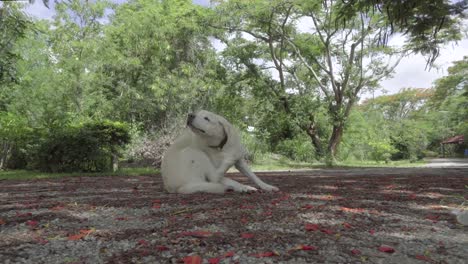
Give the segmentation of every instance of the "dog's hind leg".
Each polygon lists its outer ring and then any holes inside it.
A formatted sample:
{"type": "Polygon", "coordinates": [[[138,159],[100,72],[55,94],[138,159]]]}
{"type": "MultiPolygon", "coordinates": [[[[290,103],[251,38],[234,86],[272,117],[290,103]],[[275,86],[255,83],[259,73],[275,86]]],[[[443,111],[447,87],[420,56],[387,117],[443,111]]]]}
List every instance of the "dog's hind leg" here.
{"type": "Polygon", "coordinates": [[[203,182],[198,182],[194,183],[189,183],[182,186],[178,189],[178,193],[185,194],[189,194],[199,192],[222,194],[225,192],[226,187],[223,185],[219,183],[203,182]]]}

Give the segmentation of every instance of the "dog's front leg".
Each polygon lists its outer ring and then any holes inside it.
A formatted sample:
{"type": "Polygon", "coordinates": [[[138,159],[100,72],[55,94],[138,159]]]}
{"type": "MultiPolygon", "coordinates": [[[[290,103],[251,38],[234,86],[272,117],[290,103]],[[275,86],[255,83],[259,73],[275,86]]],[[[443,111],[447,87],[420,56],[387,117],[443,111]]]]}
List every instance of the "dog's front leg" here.
{"type": "Polygon", "coordinates": [[[226,186],[227,189],[231,189],[237,192],[252,192],[257,191],[257,189],[253,187],[246,185],[240,183],[236,181],[226,177],[224,177],[221,182],[222,184],[226,186]]]}
{"type": "Polygon", "coordinates": [[[277,191],[280,190],[276,187],[268,184],[264,182],[260,179],[252,172],[243,159],[241,159],[235,163],[235,166],[239,171],[250,179],[262,189],[268,191],[277,191]]]}

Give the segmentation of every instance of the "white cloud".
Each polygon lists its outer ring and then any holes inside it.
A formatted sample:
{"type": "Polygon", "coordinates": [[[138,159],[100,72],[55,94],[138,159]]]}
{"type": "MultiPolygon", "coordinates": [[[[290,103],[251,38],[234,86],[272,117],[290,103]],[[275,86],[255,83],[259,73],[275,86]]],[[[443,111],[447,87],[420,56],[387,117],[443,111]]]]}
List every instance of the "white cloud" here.
{"type": "MultiPolygon", "coordinates": [[[[457,44],[453,43],[445,46],[440,50],[440,56],[437,58],[435,67],[431,69],[426,69],[426,62],[423,56],[418,54],[414,54],[407,57],[403,58],[399,65],[398,65],[392,78],[382,81],[381,86],[390,93],[396,93],[402,88],[410,87],[417,88],[430,88],[435,80],[447,74],[447,70],[452,64],[452,62],[463,59],[463,56],[468,56],[468,39],[464,39],[457,44]]],[[[377,91],[375,95],[381,95],[382,91],[377,91]]]]}

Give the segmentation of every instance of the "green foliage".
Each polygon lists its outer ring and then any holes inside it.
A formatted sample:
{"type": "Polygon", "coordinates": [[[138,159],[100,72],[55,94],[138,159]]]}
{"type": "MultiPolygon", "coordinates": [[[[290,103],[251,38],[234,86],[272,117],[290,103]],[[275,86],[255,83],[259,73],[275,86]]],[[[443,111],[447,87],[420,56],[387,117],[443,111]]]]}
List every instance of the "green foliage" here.
{"type": "MultiPolygon", "coordinates": [[[[25,32],[30,25],[31,22],[21,10],[19,5],[16,3],[2,2],[2,6],[0,8],[0,78],[0,86],[6,85],[12,82],[16,82],[18,78],[16,70],[16,63],[20,56],[14,49],[16,42],[23,38],[25,36],[25,32]]],[[[0,108],[1,111],[4,108],[0,108]]]]}
{"type": "Polygon", "coordinates": [[[441,46],[449,41],[457,40],[461,39],[460,26],[466,14],[464,12],[468,5],[468,1],[459,1],[437,0],[432,1],[418,0],[407,0],[403,1],[387,0],[353,0],[349,1],[339,1],[338,21],[343,24],[349,23],[350,19],[362,12],[368,14],[382,14],[385,18],[385,25],[380,28],[379,42],[386,45],[390,35],[396,32],[402,33],[408,36],[409,40],[408,45],[414,52],[418,52],[427,56],[428,63],[432,65],[439,54],[439,50],[441,46]]]}
{"type": "Polygon", "coordinates": [[[21,147],[25,146],[31,133],[31,129],[29,128],[25,119],[21,117],[8,112],[0,112],[0,170],[8,167],[11,168],[11,167],[15,168],[19,166],[24,163],[24,159],[22,158],[21,147]]]}
{"type": "Polygon", "coordinates": [[[128,129],[126,125],[116,122],[104,121],[98,122],[87,123],[77,126],[72,126],[57,130],[53,130],[38,147],[35,167],[45,172],[96,172],[110,170],[112,155],[116,155],[120,148],[129,142],[130,138],[128,129]]]}
{"type": "Polygon", "coordinates": [[[245,158],[251,162],[255,162],[259,159],[271,151],[268,145],[265,141],[258,137],[253,133],[246,132],[242,132],[241,135],[241,139],[243,144],[246,149],[246,156],[245,158]]]}
{"type": "Polygon", "coordinates": [[[304,134],[303,136],[299,136],[292,139],[287,139],[280,142],[276,147],[276,152],[292,160],[296,161],[305,162],[309,162],[311,163],[316,160],[316,156],[313,148],[310,142],[304,134]]]}
{"type": "MultiPolygon", "coordinates": [[[[110,120],[129,123],[134,135],[156,135],[162,139],[160,146],[166,146],[173,136],[164,128],[171,123],[183,123],[186,113],[202,108],[211,110],[225,116],[243,131],[254,127],[253,132],[242,134],[252,159],[258,160],[274,150],[291,159],[310,162],[323,159],[328,151],[329,160],[388,160],[389,154],[394,158],[412,158],[435,154],[442,139],[459,134],[468,134],[468,117],[467,58],[457,62],[449,69],[449,74],[436,82],[434,89],[405,89],[394,95],[377,97],[353,109],[361,91],[377,88],[380,79],[391,74],[392,68],[385,63],[387,56],[399,51],[383,45],[391,32],[408,32],[407,49],[433,55],[439,45],[458,38],[460,11],[466,7],[465,3],[442,0],[430,2],[417,0],[405,1],[375,0],[356,1],[284,0],[239,0],[217,1],[209,8],[194,4],[192,0],[131,0],[120,4],[106,0],[89,1],[69,0],[55,3],[56,14],[52,21],[30,19],[22,12],[19,4],[4,2],[0,8],[0,168],[18,168],[39,166],[48,171],[70,170],[107,170],[111,153],[116,153],[127,140],[126,128],[115,123],[100,123],[92,120],[110,120]],[[311,22],[305,30],[302,26],[305,19],[311,22]],[[215,49],[221,41],[223,49],[215,49]]],[[[156,156],[160,157],[164,148],[158,148],[156,156]]]]}
{"type": "Polygon", "coordinates": [[[371,148],[370,156],[371,156],[373,160],[378,161],[384,161],[387,163],[389,162],[392,155],[393,154],[397,152],[397,151],[394,146],[389,143],[390,142],[384,142],[380,141],[378,142],[370,142],[368,143],[371,148]]]}
{"type": "Polygon", "coordinates": [[[132,124],[141,124],[145,130],[163,124],[166,118],[172,118],[182,113],[186,113],[195,108],[213,106],[222,91],[224,76],[224,72],[216,58],[215,53],[208,40],[209,30],[204,24],[207,9],[194,4],[188,0],[166,0],[162,1],[138,0],[122,4],[115,9],[115,13],[105,31],[105,43],[101,48],[103,64],[100,69],[102,78],[100,83],[103,88],[103,93],[111,100],[113,116],[132,124]]]}

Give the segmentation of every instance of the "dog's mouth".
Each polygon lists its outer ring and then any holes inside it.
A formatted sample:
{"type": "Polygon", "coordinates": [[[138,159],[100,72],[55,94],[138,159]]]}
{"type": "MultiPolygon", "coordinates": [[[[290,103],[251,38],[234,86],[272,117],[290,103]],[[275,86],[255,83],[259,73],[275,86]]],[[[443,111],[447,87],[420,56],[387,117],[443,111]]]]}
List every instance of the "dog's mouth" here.
{"type": "Polygon", "coordinates": [[[205,134],[207,132],[204,130],[196,127],[191,123],[187,122],[187,126],[191,128],[195,132],[197,131],[205,134]]]}

